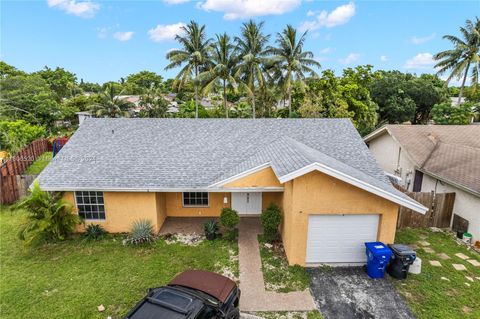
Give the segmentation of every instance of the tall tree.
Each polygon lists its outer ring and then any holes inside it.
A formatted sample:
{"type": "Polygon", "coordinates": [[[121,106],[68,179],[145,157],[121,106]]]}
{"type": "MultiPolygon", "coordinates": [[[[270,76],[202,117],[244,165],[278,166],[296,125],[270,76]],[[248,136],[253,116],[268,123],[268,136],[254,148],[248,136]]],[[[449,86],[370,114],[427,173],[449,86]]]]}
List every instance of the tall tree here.
{"type": "Polygon", "coordinates": [[[209,92],[214,87],[216,83],[221,82],[222,87],[223,103],[225,115],[228,119],[227,96],[227,85],[234,90],[236,91],[237,83],[234,77],[234,72],[238,60],[237,51],[237,47],[232,44],[228,35],[226,33],[216,36],[217,40],[214,45],[210,59],[210,69],[201,73],[198,78],[203,87],[203,92],[209,92]]]}
{"type": "Polygon", "coordinates": [[[252,100],[252,117],[255,118],[256,110],[256,106],[255,91],[257,82],[260,87],[263,87],[266,83],[263,67],[264,62],[268,62],[266,47],[270,36],[264,34],[262,30],[265,22],[255,23],[252,19],[247,22],[243,23],[240,37],[235,37],[235,40],[239,48],[241,60],[238,66],[237,74],[242,80],[245,83],[252,100]]]}
{"type": "Polygon", "coordinates": [[[124,99],[118,98],[116,95],[115,87],[112,85],[108,85],[103,92],[102,91],[99,95],[100,102],[92,105],[91,110],[95,116],[100,117],[112,117],[110,118],[129,117],[129,111],[134,105],[130,102],[124,99]]]}
{"type": "Polygon", "coordinates": [[[463,38],[451,35],[446,35],[442,38],[449,40],[455,48],[437,53],[434,57],[435,60],[440,61],[434,66],[439,69],[437,74],[441,75],[450,70],[450,74],[447,79],[447,83],[454,77],[459,79],[463,76],[462,84],[461,85],[457,104],[460,104],[467,77],[471,66],[471,84],[478,84],[478,77],[480,69],[480,57],[479,53],[480,45],[480,21],[478,16],[475,21],[467,20],[464,27],[459,27],[463,38]]]}
{"type": "Polygon", "coordinates": [[[297,37],[297,30],[290,25],[287,25],[285,29],[280,33],[277,33],[276,43],[277,47],[268,47],[267,52],[272,55],[272,62],[274,66],[274,71],[273,78],[278,80],[281,85],[288,100],[289,116],[292,116],[292,92],[293,82],[295,81],[304,86],[305,74],[307,73],[312,77],[317,75],[315,71],[310,67],[320,67],[320,63],[313,59],[313,53],[309,51],[303,51],[303,47],[307,32],[305,32],[299,37],[297,37]]]}
{"type": "MultiPolygon", "coordinates": [[[[212,40],[207,38],[205,29],[205,25],[199,26],[198,22],[192,21],[186,26],[182,27],[183,35],[176,35],[175,39],[179,42],[182,48],[172,50],[167,53],[166,58],[170,60],[170,64],[165,67],[166,70],[182,66],[182,68],[176,77],[174,83],[174,88],[181,88],[187,81],[191,80],[192,72],[196,80],[202,68],[204,68],[208,63],[208,55],[212,40]]],[[[195,98],[195,118],[198,118],[198,84],[194,80],[195,98]]]]}

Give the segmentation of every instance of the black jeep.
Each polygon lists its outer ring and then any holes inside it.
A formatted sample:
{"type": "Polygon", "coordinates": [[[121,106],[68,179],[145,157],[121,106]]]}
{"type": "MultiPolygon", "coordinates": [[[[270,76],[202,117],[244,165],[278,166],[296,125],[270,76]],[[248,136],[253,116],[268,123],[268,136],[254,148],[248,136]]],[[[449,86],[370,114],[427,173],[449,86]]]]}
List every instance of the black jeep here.
{"type": "Polygon", "coordinates": [[[176,277],[166,286],[150,289],[148,294],[132,309],[125,319],[239,319],[239,307],[240,291],[235,282],[225,277],[212,272],[197,270],[190,270],[182,273],[176,277]]]}

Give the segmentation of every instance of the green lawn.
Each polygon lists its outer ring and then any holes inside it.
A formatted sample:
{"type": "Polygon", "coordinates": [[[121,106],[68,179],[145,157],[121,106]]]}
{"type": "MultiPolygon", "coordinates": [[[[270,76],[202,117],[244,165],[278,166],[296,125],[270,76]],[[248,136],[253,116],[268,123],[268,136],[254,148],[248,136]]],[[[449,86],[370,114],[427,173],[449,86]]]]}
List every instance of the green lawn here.
{"type": "Polygon", "coordinates": [[[304,267],[296,265],[294,266],[289,266],[287,262],[285,254],[281,245],[275,245],[269,249],[266,245],[266,242],[261,234],[258,237],[260,248],[260,253],[262,261],[262,267],[266,288],[268,290],[281,292],[300,291],[308,289],[310,281],[309,276],[304,267]]]}
{"type": "Polygon", "coordinates": [[[462,253],[472,258],[480,261],[480,256],[475,252],[467,250],[465,246],[457,244],[452,235],[444,232],[433,232],[428,229],[406,229],[397,232],[396,242],[418,245],[417,254],[422,260],[422,273],[418,275],[409,274],[408,279],[404,281],[395,281],[396,286],[400,292],[407,300],[418,319],[427,318],[480,318],[480,267],[476,267],[456,256],[455,253],[462,253]],[[435,253],[426,253],[418,241],[427,241],[435,253]],[[465,265],[467,271],[457,271],[453,268],[452,263],[465,265]],[[443,267],[434,267],[429,264],[430,259],[440,261],[443,267]],[[451,259],[443,260],[437,254],[442,252],[448,255],[451,259]],[[465,276],[471,277],[474,281],[468,280],[465,276]],[[449,281],[440,279],[446,277],[449,281]]]}
{"type": "Polygon", "coordinates": [[[226,267],[233,268],[232,272],[238,275],[238,262],[230,257],[230,253],[238,254],[237,243],[222,240],[206,241],[195,247],[173,244],[167,245],[164,240],[159,240],[151,247],[138,248],[122,245],[122,236],[112,236],[99,242],[85,242],[79,237],[61,243],[47,245],[30,252],[25,251],[17,236],[19,226],[25,217],[25,213],[21,211],[10,211],[3,206],[0,216],[0,310],[1,318],[105,318],[109,316],[119,318],[125,315],[145,294],[148,288],[164,285],[179,272],[191,268],[219,271],[226,267]],[[107,309],[101,313],[96,308],[102,303],[107,309]]]}
{"type": "Polygon", "coordinates": [[[48,165],[52,158],[52,152],[45,152],[34,162],[30,165],[24,173],[24,175],[36,175],[41,173],[44,168],[48,165]]]}

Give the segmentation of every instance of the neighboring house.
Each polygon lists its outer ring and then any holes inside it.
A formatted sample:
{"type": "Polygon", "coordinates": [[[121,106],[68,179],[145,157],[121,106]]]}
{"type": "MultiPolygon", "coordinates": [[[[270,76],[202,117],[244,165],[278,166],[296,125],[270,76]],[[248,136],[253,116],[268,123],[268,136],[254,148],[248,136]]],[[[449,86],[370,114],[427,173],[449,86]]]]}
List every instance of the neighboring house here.
{"type": "Polygon", "coordinates": [[[61,151],[45,169],[39,177],[40,186],[47,191],[63,191],[65,198],[75,205],[79,215],[89,223],[99,223],[110,232],[128,232],[134,220],[148,217],[158,232],[167,217],[218,217],[222,208],[230,207],[238,211],[241,216],[257,216],[272,202],[283,208],[283,222],[281,230],[286,253],[290,264],[346,263],[358,263],[366,261],[364,242],[378,240],[389,244],[394,241],[398,211],[400,204],[423,214],[427,209],[393,187],[368,150],[361,137],[348,119],[124,119],[87,119],[61,151]]]}
{"type": "Polygon", "coordinates": [[[452,106],[457,106],[466,102],[465,97],[462,97],[460,100],[460,104],[459,101],[458,97],[450,97],[450,101],[452,106]]]}
{"type": "Polygon", "coordinates": [[[387,125],[367,135],[364,139],[369,146],[370,150],[386,173],[400,178],[399,184],[410,191],[419,192],[456,192],[453,213],[469,221],[468,231],[473,234],[475,240],[480,240],[480,126],[476,125],[387,125]]]}

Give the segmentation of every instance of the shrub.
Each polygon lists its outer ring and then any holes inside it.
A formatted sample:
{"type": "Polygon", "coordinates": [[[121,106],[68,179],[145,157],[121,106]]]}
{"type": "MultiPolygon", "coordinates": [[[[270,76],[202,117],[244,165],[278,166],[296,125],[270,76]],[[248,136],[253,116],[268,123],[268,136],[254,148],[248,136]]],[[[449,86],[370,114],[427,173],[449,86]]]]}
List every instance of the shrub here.
{"type": "Polygon", "coordinates": [[[217,236],[218,229],[218,224],[215,220],[211,220],[204,223],[204,229],[205,235],[208,240],[214,240],[217,236]]]}
{"type": "Polygon", "coordinates": [[[274,241],[278,238],[279,232],[279,228],[282,218],[282,212],[280,208],[275,204],[271,203],[261,214],[261,221],[263,229],[265,239],[270,242],[274,241]]]}
{"type": "Polygon", "coordinates": [[[101,225],[97,224],[88,224],[86,228],[84,233],[83,236],[87,241],[95,240],[99,240],[103,238],[107,233],[106,231],[101,225]]]}
{"type": "Polygon", "coordinates": [[[46,131],[45,127],[30,124],[23,120],[18,120],[16,121],[0,121],[0,145],[11,153],[15,153],[28,144],[38,138],[42,137],[46,135],[46,131]]]}
{"type": "Polygon", "coordinates": [[[66,201],[61,198],[62,194],[58,193],[55,194],[42,191],[37,181],[29,196],[19,203],[16,207],[28,209],[29,213],[26,223],[22,225],[19,233],[19,237],[27,247],[36,246],[43,243],[48,242],[63,240],[70,236],[74,232],[75,228],[80,222],[78,215],[72,213],[72,206],[66,201]]]}
{"type": "Polygon", "coordinates": [[[143,244],[147,244],[151,243],[155,240],[153,227],[151,221],[147,219],[141,219],[133,222],[129,235],[126,241],[129,244],[138,245],[143,244]]]}
{"type": "Polygon", "coordinates": [[[238,224],[240,220],[238,213],[236,210],[229,208],[223,208],[221,212],[220,218],[220,222],[227,230],[228,234],[228,238],[233,239],[235,236],[235,228],[238,224]]]}

